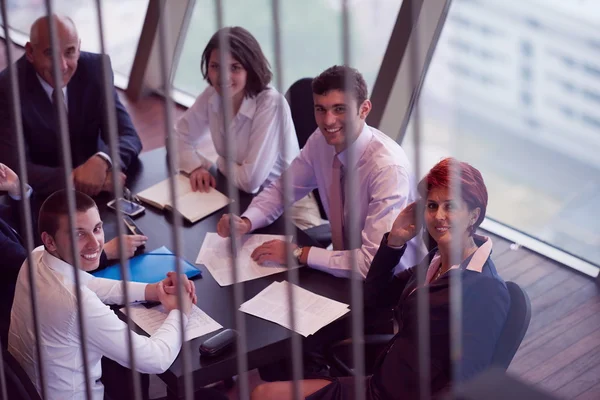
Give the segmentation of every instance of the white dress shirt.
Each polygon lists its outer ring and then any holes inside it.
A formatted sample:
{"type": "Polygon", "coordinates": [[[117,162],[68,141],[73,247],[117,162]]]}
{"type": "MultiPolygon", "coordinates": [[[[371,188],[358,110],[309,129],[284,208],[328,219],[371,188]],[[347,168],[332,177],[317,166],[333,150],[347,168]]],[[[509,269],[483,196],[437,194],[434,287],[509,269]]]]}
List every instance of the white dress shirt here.
{"type": "Polygon", "coordinates": [[[213,87],[209,86],[198,97],[195,102],[175,124],[175,130],[178,136],[179,148],[179,170],[190,172],[199,167],[209,168],[214,164],[210,159],[210,147],[205,144],[209,133],[218,156],[216,162],[218,169],[240,189],[249,193],[256,193],[261,186],[265,186],[279,177],[283,171],[299,153],[299,147],[288,103],[282,95],[272,88],[268,87],[253,98],[245,97],[238,112],[229,125],[229,133],[235,144],[235,153],[232,173],[227,174],[226,149],[226,137],[220,96],[213,87]],[[283,157],[282,148],[283,143],[287,144],[286,158],[283,157]]]}
{"type": "MultiPolygon", "coordinates": [[[[52,97],[54,89],[51,85],[46,82],[38,73],[36,75],[42,87],[46,93],[52,103],[54,102],[54,98],[52,97]]],[[[112,166],[112,160],[109,155],[103,152],[98,152],[94,155],[97,155],[104,159],[108,164],[112,166]]],[[[68,113],[68,96],[67,85],[62,88],[64,102],[65,104],[65,108],[68,113]]]]}
{"type": "MultiPolygon", "coordinates": [[[[45,381],[48,399],[85,399],[86,395],[78,320],[76,290],[74,283],[74,267],[51,255],[41,246],[32,251],[32,259],[37,289],[38,318],[42,345],[41,349],[44,362],[45,381]]],[[[82,306],[84,312],[91,388],[94,400],[103,400],[104,387],[99,380],[101,376],[101,357],[106,356],[124,366],[129,367],[127,332],[128,326],[105,304],[123,304],[123,281],[96,278],[83,271],[78,271],[82,290],[82,306]]],[[[41,394],[33,317],[30,300],[29,269],[25,260],[18,276],[12,309],[8,343],[8,349],[24,369],[41,394]]],[[[158,332],[150,337],[142,336],[132,332],[132,336],[137,370],[144,373],[162,373],[171,365],[180,351],[181,339],[179,318],[182,314],[177,310],[172,310],[158,332]]],[[[128,288],[131,301],[143,301],[146,284],[129,282],[128,288]]],[[[187,318],[184,314],[184,323],[187,324],[187,318]]]]}
{"type": "MultiPolygon", "coordinates": [[[[348,152],[352,150],[354,158],[355,193],[344,201],[344,220],[347,225],[351,214],[357,212],[362,244],[359,249],[335,251],[314,247],[310,249],[308,256],[308,265],[336,276],[349,277],[352,269],[351,260],[351,252],[356,255],[358,271],[364,279],[384,234],[391,229],[393,222],[400,211],[415,199],[416,189],[411,167],[405,153],[399,145],[383,133],[364,124],[363,130],[354,143],[338,155],[346,172],[346,179],[350,176],[348,161],[348,152]]],[[[307,141],[300,154],[292,163],[289,169],[293,187],[293,201],[300,199],[313,189],[318,188],[326,213],[330,216],[329,188],[331,184],[333,159],[336,151],[333,146],[328,145],[321,131],[317,128],[307,141]]],[[[278,180],[260,193],[253,201],[242,216],[248,218],[252,224],[252,229],[258,229],[271,223],[282,214],[284,207],[282,200],[282,181],[278,180]]],[[[420,254],[416,250],[415,242],[411,240],[398,268],[404,269],[413,266],[420,254]]]]}

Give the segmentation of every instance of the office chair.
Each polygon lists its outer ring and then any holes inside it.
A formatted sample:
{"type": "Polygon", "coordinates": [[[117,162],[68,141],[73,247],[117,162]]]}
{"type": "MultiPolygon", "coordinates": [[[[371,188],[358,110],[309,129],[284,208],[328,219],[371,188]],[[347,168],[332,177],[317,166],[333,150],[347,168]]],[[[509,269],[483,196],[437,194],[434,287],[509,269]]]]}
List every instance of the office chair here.
{"type": "Polygon", "coordinates": [[[16,359],[7,351],[2,351],[3,363],[3,367],[6,380],[8,399],[13,400],[41,400],[41,398],[26,372],[22,368],[16,359]]]}
{"type": "MultiPolygon", "coordinates": [[[[527,331],[531,317],[531,304],[528,295],[515,282],[506,282],[511,301],[506,321],[496,346],[492,359],[491,365],[507,370],[527,331]]],[[[350,376],[354,374],[353,368],[346,362],[351,351],[352,339],[346,339],[331,345],[327,352],[327,358],[331,365],[344,376],[350,376]]],[[[372,373],[372,366],[379,353],[394,336],[390,334],[364,335],[365,349],[365,375],[372,373]]]]}
{"type": "Polygon", "coordinates": [[[531,305],[529,297],[523,289],[517,284],[513,282],[506,282],[507,287],[510,295],[511,303],[505,324],[496,346],[492,361],[493,365],[507,369],[515,355],[528,329],[531,317],[531,305]]]}
{"type": "MultiPolygon", "coordinates": [[[[311,134],[317,129],[317,125],[314,116],[312,86],[312,78],[303,78],[293,83],[286,93],[285,96],[290,106],[291,114],[300,148],[303,148],[311,134]]],[[[326,247],[331,243],[331,232],[328,223],[323,225],[308,229],[305,232],[313,239],[317,241],[321,246],[326,247]]],[[[319,211],[322,219],[328,219],[321,201],[318,190],[314,189],[313,193],[319,208],[319,211]]]]}

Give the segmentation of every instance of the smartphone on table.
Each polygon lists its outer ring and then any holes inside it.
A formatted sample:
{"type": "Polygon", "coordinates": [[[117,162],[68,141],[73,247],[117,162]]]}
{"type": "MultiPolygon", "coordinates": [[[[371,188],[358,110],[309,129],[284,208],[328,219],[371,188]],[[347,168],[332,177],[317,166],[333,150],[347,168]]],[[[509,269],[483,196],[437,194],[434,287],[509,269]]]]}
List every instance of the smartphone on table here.
{"type": "Polygon", "coordinates": [[[135,216],[139,215],[145,211],[145,207],[137,203],[121,198],[110,201],[107,206],[115,210],[117,209],[117,201],[123,213],[131,217],[135,217],[135,216]]]}

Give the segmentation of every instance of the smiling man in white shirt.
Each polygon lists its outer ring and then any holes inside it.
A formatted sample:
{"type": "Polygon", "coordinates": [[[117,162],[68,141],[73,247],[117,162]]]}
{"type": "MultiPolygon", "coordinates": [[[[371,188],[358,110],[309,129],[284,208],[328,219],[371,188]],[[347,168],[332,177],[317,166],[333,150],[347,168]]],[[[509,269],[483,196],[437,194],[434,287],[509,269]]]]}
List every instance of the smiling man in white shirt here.
{"type": "MultiPolygon", "coordinates": [[[[363,278],[367,275],[372,259],[379,246],[382,235],[390,229],[395,218],[401,210],[415,199],[415,187],[411,166],[402,148],[385,134],[366,124],[365,120],[372,106],[368,96],[367,86],[361,74],[353,68],[342,66],[334,66],[326,70],[313,80],[313,94],[315,117],[318,126],[288,170],[292,184],[293,202],[317,187],[331,225],[333,250],[291,245],[298,262],[339,277],[348,277],[352,269],[352,252],[356,256],[358,272],[363,278]],[[352,213],[357,213],[361,240],[360,248],[350,249],[345,232],[352,213]],[[346,198],[344,191],[345,178],[354,177],[356,191],[346,198]]],[[[265,226],[276,220],[283,212],[283,183],[281,178],[268,187],[255,198],[241,217],[228,215],[223,216],[216,228],[222,237],[229,237],[231,222],[237,234],[244,234],[265,226]]],[[[286,243],[276,240],[267,242],[255,249],[252,256],[259,263],[286,263],[286,243]]],[[[401,268],[411,267],[417,261],[415,244],[409,242],[408,257],[402,260],[401,268]]]]}
{"type": "MultiPolygon", "coordinates": [[[[128,326],[105,304],[124,304],[123,281],[96,278],[86,272],[97,269],[104,244],[104,232],[96,204],[90,197],[80,192],[75,192],[76,212],[74,217],[75,231],[75,244],[80,268],[77,272],[81,286],[81,305],[77,301],[73,261],[69,229],[66,191],[62,190],[49,196],[40,209],[38,229],[44,244],[34,250],[31,257],[35,274],[41,349],[44,361],[45,381],[48,399],[86,399],[85,379],[77,307],[84,309],[89,376],[93,400],[104,399],[104,387],[101,381],[101,357],[105,356],[124,366],[129,367],[127,336],[128,326]]],[[[166,279],[155,284],[127,282],[130,301],[160,301],[169,315],[159,330],[149,338],[132,332],[132,336],[137,370],[144,373],[162,373],[173,363],[181,347],[180,317],[187,324],[192,303],[196,301],[194,286],[185,276],[181,277],[184,289],[183,310],[179,310],[176,295],[177,276],[172,272],[166,279]]],[[[18,276],[11,316],[8,344],[10,353],[16,358],[41,393],[30,293],[29,269],[25,260],[18,276]]]]}

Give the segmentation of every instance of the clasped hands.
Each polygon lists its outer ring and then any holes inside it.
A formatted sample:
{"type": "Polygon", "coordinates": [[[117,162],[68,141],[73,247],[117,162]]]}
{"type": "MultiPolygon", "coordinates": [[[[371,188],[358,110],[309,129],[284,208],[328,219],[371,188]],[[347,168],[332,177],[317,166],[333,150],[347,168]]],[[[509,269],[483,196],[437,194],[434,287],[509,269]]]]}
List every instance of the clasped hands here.
{"type": "Polygon", "coordinates": [[[183,307],[180,311],[189,316],[193,304],[197,304],[197,298],[194,284],[189,280],[185,274],[181,274],[179,278],[175,272],[168,272],[166,278],[159,282],[152,284],[147,284],[145,292],[145,297],[146,301],[159,301],[163,306],[167,313],[175,309],[179,309],[179,303],[177,298],[178,292],[178,285],[181,284],[183,296],[182,303],[183,307]]]}
{"type": "MultiPolygon", "coordinates": [[[[75,189],[91,196],[95,196],[104,191],[113,192],[113,181],[115,178],[114,171],[110,170],[106,160],[98,155],[94,155],[88,159],[85,163],[79,166],[73,170],[72,175],[73,182],[75,189]]],[[[125,183],[126,177],[124,173],[120,172],[117,179],[122,187],[125,183]]]]}
{"type": "MultiPolygon", "coordinates": [[[[251,258],[259,264],[262,265],[269,263],[274,263],[282,265],[287,265],[287,246],[289,246],[291,251],[295,250],[298,246],[293,243],[287,243],[281,240],[270,240],[257,247],[251,254],[251,258]]],[[[250,232],[252,228],[250,220],[231,214],[224,214],[219,221],[217,227],[217,233],[222,237],[226,238],[231,236],[232,230],[235,235],[241,236],[250,232]]]]}

